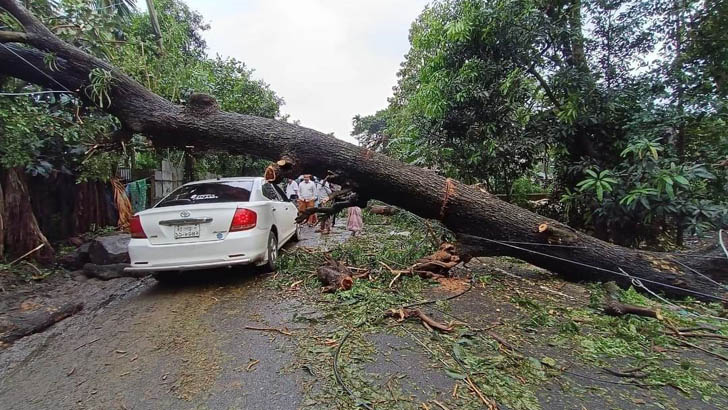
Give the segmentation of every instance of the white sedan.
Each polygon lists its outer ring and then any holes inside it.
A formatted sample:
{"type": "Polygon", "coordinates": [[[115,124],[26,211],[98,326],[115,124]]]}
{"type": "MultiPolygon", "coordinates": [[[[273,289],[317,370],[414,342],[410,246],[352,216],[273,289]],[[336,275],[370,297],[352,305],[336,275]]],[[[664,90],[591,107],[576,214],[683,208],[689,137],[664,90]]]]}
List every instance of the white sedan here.
{"type": "Polygon", "coordinates": [[[130,266],[126,271],[157,272],[202,269],[248,264],[253,264],[273,270],[279,249],[289,240],[298,238],[299,227],[296,223],[297,209],[278,186],[268,183],[263,178],[241,177],[192,182],[179,187],[153,207],[136,214],[130,222],[131,239],[129,245],[130,266]]]}

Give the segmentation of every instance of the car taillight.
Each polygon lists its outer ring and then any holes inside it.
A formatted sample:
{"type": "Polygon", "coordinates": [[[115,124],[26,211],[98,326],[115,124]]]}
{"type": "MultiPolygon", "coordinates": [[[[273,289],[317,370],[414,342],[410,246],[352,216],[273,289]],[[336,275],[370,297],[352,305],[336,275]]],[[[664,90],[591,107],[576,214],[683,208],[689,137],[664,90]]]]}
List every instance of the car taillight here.
{"type": "Polygon", "coordinates": [[[248,230],[255,227],[257,223],[257,213],[251,210],[243,208],[237,208],[232,219],[231,225],[229,231],[231,232],[248,230]]]}
{"type": "Polygon", "coordinates": [[[140,217],[138,215],[134,215],[130,220],[129,228],[132,238],[147,238],[142,226],[140,217]]]}

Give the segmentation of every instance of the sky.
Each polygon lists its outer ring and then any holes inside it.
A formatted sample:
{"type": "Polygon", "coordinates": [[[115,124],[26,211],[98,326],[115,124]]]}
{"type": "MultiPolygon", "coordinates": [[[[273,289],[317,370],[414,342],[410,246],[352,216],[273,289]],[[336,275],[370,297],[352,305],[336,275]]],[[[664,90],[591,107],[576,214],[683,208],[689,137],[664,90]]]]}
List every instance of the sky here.
{"type": "MultiPolygon", "coordinates": [[[[396,82],[396,74],[409,48],[408,33],[411,24],[429,1],[422,0],[185,0],[190,7],[202,14],[211,27],[204,35],[210,56],[234,57],[256,71],[254,77],[266,81],[285,101],[282,112],[290,115],[290,120],[299,120],[301,125],[326,133],[333,132],[336,137],[351,142],[352,117],[357,114],[367,115],[385,107],[396,82]]],[[[138,1],[140,8],[145,9],[143,1],[138,1]]]]}

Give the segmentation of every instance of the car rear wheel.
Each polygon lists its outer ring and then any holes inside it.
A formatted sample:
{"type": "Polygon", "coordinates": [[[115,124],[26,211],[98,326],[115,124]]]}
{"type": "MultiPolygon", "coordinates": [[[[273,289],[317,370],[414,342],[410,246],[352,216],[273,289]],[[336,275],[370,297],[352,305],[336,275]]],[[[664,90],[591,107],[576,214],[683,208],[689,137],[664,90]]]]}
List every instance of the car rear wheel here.
{"type": "Polygon", "coordinates": [[[269,234],[268,242],[267,255],[267,260],[265,264],[260,267],[267,272],[271,272],[275,270],[275,265],[277,260],[278,254],[278,241],[275,232],[271,231],[269,234]]]}

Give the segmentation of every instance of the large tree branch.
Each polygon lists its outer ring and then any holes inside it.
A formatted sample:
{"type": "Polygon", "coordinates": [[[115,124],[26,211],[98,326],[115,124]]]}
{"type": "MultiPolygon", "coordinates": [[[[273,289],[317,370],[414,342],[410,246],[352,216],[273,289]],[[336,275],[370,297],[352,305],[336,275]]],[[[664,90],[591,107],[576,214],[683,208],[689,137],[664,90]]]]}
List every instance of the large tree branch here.
{"type": "Polygon", "coordinates": [[[311,215],[315,213],[325,215],[331,215],[335,214],[344,209],[355,206],[357,205],[355,201],[342,201],[334,203],[331,207],[317,207],[309,208],[305,210],[300,212],[296,219],[296,223],[301,223],[307,219],[311,215]]]}
{"type": "Polygon", "coordinates": [[[4,31],[0,31],[0,43],[7,43],[11,42],[20,43],[24,43],[28,42],[28,35],[22,32],[4,31]]]}
{"type": "Polygon", "coordinates": [[[13,0],[0,0],[0,5],[26,25],[26,32],[37,34],[29,43],[39,49],[53,52],[57,57],[58,70],[51,71],[43,66],[43,52],[13,45],[9,47],[39,69],[34,69],[0,46],[0,73],[43,85],[59,82],[71,90],[84,90],[93,69],[108,70],[114,78],[109,90],[111,104],[103,109],[118,118],[127,130],[148,135],[157,145],[178,146],[192,145],[200,149],[213,148],[235,154],[243,153],[271,160],[287,157],[292,163],[283,171],[291,177],[304,172],[324,175],[331,171],[345,179],[357,182],[356,190],[361,198],[375,198],[406,209],[425,218],[439,219],[454,232],[489,239],[479,244],[477,252],[512,256],[576,279],[585,280],[616,280],[624,286],[632,283],[627,278],[609,273],[623,269],[636,277],[649,278],[655,282],[650,289],[705,298],[693,293],[724,294],[715,284],[685,269],[681,263],[720,280],[728,279],[728,264],[723,260],[699,259],[623,248],[574,231],[573,247],[550,246],[555,239],[538,232],[538,226],[545,223],[559,231],[570,231],[569,227],[500,200],[485,192],[418,167],[401,163],[382,154],[353,145],[314,130],[275,120],[220,111],[214,99],[196,94],[185,107],[178,106],[153,93],[114,67],[63,42],[40,26],[13,0]],[[529,246],[505,245],[507,241],[534,243],[529,246]]]}

